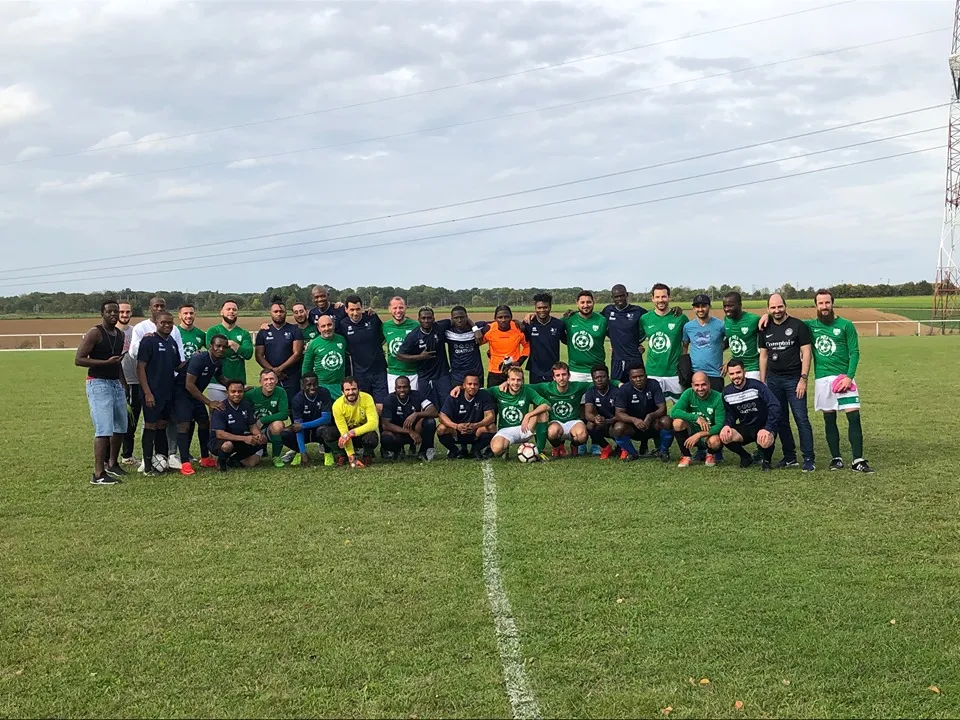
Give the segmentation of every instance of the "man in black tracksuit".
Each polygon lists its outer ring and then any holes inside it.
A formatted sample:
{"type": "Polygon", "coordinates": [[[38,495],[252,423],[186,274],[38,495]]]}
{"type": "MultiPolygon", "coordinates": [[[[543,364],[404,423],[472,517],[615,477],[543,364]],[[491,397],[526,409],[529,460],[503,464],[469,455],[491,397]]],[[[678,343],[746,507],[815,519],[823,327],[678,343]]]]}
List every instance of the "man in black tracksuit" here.
{"type": "Polygon", "coordinates": [[[720,441],[741,458],[740,465],[742,469],[748,467],[754,462],[743,446],[755,442],[762,453],[761,469],[768,472],[771,468],[771,462],[781,409],[779,402],[766,386],[758,380],[747,378],[742,359],[732,359],[727,366],[728,375],[731,381],[722,391],[723,401],[726,414],[725,424],[720,433],[720,441]]]}

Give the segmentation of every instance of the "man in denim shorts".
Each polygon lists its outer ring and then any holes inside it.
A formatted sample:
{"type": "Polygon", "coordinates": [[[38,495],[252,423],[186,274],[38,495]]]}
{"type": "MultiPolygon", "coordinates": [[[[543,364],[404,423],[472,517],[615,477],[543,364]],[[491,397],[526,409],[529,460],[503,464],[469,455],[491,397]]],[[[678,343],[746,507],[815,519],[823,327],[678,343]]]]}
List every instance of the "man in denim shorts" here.
{"type": "Polygon", "coordinates": [[[118,463],[118,457],[124,435],[127,429],[128,416],[121,364],[124,354],[124,335],[116,328],[119,318],[119,303],[113,299],[106,299],[101,304],[102,322],[88,331],[84,336],[76,352],[75,365],[87,368],[86,390],[95,437],[94,444],[94,473],[90,482],[94,485],[114,485],[127,474],[118,463]]]}

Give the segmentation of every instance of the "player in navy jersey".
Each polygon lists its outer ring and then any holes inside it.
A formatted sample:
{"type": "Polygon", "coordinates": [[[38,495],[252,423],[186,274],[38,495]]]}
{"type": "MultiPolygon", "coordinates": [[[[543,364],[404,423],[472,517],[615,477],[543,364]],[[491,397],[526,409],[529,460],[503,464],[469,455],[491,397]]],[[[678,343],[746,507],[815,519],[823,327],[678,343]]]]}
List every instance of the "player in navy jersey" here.
{"type": "Polygon", "coordinates": [[[656,444],[660,440],[660,457],[672,440],[671,423],[666,411],[666,401],[659,383],[647,377],[645,369],[641,363],[634,363],[629,369],[629,381],[619,388],[616,399],[616,423],[613,429],[613,435],[622,451],[621,459],[629,461],[647,453],[647,443],[652,440],[656,444]],[[633,444],[633,440],[640,442],[642,452],[639,453],[633,444]]]}
{"type": "Polygon", "coordinates": [[[410,447],[411,454],[416,453],[422,461],[431,461],[435,455],[434,441],[437,427],[436,420],[439,414],[437,407],[419,391],[412,391],[409,377],[399,376],[395,382],[395,391],[388,396],[383,405],[381,416],[381,453],[385,460],[402,460],[404,446],[410,447]]]}
{"type": "Polygon", "coordinates": [[[453,386],[462,384],[467,374],[480,373],[482,388],[483,367],[478,338],[478,331],[488,325],[485,321],[474,326],[464,306],[455,306],[451,311],[451,319],[436,321],[436,331],[443,335],[449,358],[451,382],[453,386]]]}
{"type": "Polygon", "coordinates": [[[560,361],[560,345],[567,342],[566,325],[561,319],[551,316],[552,304],[552,295],[548,293],[540,293],[533,296],[535,313],[530,313],[520,325],[530,345],[530,353],[527,365],[529,372],[529,380],[531,384],[553,382],[553,364],[560,361]]]}
{"type": "Polygon", "coordinates": [[[642,351],[641,342],[646,337],[639,319],[647,312],[645,308],[629,303],[629,294],[623,284],[615,284],[611,291],[613,303],[605,306],[600,312],[607,320],[607,335],[610,341],[612,351],[611,366],[611,376],[623,383],[629,382],[629,369],[632,365],[642,362],[642,351]]]}
{"type": "Polygon", "coordinates": [[[418,313],[419,328],[413,330],[407,335],[396,354],[398,360],[417,364],[418,390],[437,407],[442,407],[442,403],[449,394],[452,387],[446,353],[446,338],[437,330],[433,308],[421,307],[418,313]]]}
{"type": "Polygon", "coordinates": [[[387,387],[387,369],[383,346],[383,323],[376,314],[364,311],[361,298],[355,294],[345,298],[346,308],[346,316],[337,323],[337,332],[346,339],[347,348],[352,364],[352,370],[361,391],[370,394],[373,398],[379,413],[388,394],[387,387]]]}
{"type": "Polygon", "coordinates": [[[492,456],[489,445],[496,431],[496,407],[492,396],[480,387],[480,373],[468,373],[464,379],[461,392],[457,398],[447,396],[440,411],[437,438],[448,451],[448,459],[468,458],[472,455],[475,459],[487,459],[492,456]]]}
{"type": "Polygon", "coordinates": [[[224,402],[208,399],[203,393],[212,380],[222,385],[226,382],[222,374],[222,361],[229,347],[229,339],[224,335],[218,334],[211,337],[209,351],[195,353],[186,364],[185,369],[177,375],[175,383],[173,413],[177,426],[177,438],[180,455],[188,460],[182,462],[180,471],[182,475],[192,475],[196,473],[189,459],[192,440],[192,425],[196,425],[201,454],[200,466],[208,468],[216,467],[216,461],[210,456],[209,447],[210,434],[208,409],[212,411],[222,407],[224,402]]]}
{"type": "Polygon", "coordinates": [[[281,435],[285,446],[298,453],[291,462],[292,466],[309,465],[309,458],[306,446],[311,443],[319,443],[325,466],[333,465],[333,450],[336,446],[339,434],[332,422],[332,398],[328,390],[320,386],[317,375],[311,372],[304,375],[301,380],[301,390],[291,400],[290,413],[293,420],[292,425],[284,430],[281,435]]]}
{"type": "Polygon", "coordinates": [[[325,286],[317,285],[312,288],[311,295],[315,305],[309,312],[308,317],[310,324],[316,326],[318,319],[324,315],[329,315],[334,318],[335,324],[345,317],[346,313],[342,305],[338,303],[334,304],[329,302],[329,298],[328,291],[325,286]]]}
{"type": "Polygon", "coordinates": [[[143,396],[143,409],[144,427],[142,442],[145,475],[159,475],[153,464],[154,451],[166,461],[169,451],[166,433],[166,427],[173,414],[175,374],[183,365],[179,347],[172,335],[174,321],[171,313],[164,311],[158,314],[156,321],[156,333],[146,335],[139,345],[137,357],[137,371],[143,396]]]}
{"type": "Polygon", "coordinates": [[[305,346],[303,334],[298,326],[287,322],[287,314],[285,305],[279,296],[274,296],[271,300],[271,323],[261,327],[256,336],[255,343],[255,359],[262,368],[273,370],[277,375],[280,385],[286,390],[289,397],[293,397],[300,389],[300,380],[301,364],[305,346]]]}
{"type": "Polygon", "coordinates": [[[613,438],[612,431],[615,420],[615,400],[617,391],[610,381],[608,368],[604,365],[596,365],[591,370],[593,385],[583,396],[584,412],[588,432],[593,449],[593,454],[597,454],[603,459],[608,459],[613,452],[613,447],[607,442],[607,438],[613,438]]]}
{"type": "Polygon", "coordinates": [[[211,426],[213,437],[210,442],[210,449],[217,457],[217,466],[220,471],[226,471],[233,461],[244,467],[253,467],[259,464],[259,456],[268,441],[255,417],[253,405],[244,398],[245,388],[244,383],[238,380],[229,380],[225,383],[227,398],[222,408],[214,411],[211,418],[211,426]]]}
{"type": "Polygon", "coordinates": [[[753,459],[743,446],[755,442],[762,453],[761,470],[770,471],[777,428],[782,409],[779,402],[766,385],[755,379],[747,378],[743,360],[735,358],[728,361],[727,370],[731,383],[723,389],[722,394],[726,417],[724,425],[720,432],[718,442],[729,448],[739,456],[741,469],[753,464],[753,459]]]}

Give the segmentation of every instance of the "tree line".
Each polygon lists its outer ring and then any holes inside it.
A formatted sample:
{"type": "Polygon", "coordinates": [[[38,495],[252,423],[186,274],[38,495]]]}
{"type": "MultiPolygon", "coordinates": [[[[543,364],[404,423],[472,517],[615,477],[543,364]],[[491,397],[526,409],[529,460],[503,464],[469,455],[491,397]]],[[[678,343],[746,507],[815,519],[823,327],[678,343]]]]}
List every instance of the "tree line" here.
{"type": "MultiPolygon", "coordinates": [[[[103,297],[111,297],[130,302],[135,316],[142,316],[148,307],[149,299],[155,295],[163,295],[169,308],[177,308],[188,302],[194,304],[199,314],[216,314],[225,300],[236,300],[242,313],[263,312],[268,309],[272,298],[277,295],[283,298],[288,307],[295,302],[303,302],[312,308],[311,287],[294,284],[268,288],[261,293],[231,293],[209,290],[191,293],[174,290],[143,291],[128,288],[90,293],[38,292],[0,298],[0,315],[50,315],[97,314],[103,297]]],[[[367,286],[340,289],[328,286],[331,301],[339,301],[352,294],[359,295],[367,307],[385,308],[393,296],[404,297],[408,307],[464,305],[468,308],[491,307],[501,304],[522,307],[532,306],[534,294],[549,291],[556,306],[573,306],[581,287],[549,288],[486,288],[452,289],[422,285],[407,288],[384,286],[367,286]]],[[[677,301],[690,301],[695,294],[706,293],[716,301],[729,291],[739,291],[745,299],[766,299],[771,292],[781,292],[787,300],[813,299],[817,287],[797,288],[788,283],[776,288],[755,288],[747,291],[738,286],[723,285],[698,288],[679,286],[672,287],[672,298],[677,301]]],[[[839,284],[830,288],[838,298],[927,296],[933,294],[933,285],[927,281],[896,284],[839,284]]],[[[609,288],[594,290],[598,304],[611,302],[609,288]]],[[[649,288],[628,287],[634,299],[649,297],[649,288]]]]}

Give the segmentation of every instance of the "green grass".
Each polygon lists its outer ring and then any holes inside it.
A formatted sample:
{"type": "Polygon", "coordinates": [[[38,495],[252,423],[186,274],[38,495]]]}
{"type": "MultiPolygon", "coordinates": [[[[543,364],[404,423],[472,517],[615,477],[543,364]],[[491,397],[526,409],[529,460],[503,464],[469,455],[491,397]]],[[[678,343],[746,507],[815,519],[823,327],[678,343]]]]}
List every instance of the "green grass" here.
{"type": "MultiPolygon", "coordinates": [[[[374,467],[363,473],[314,468],[137,478],[115,488],[90,488],[90,431],[80,371],[69,353],[0,353],[0,394],[8,411],[0,419],[0,536],[5,554],[0,570],[0,716],[510,716],[481,565],[482,474],[475,462],[374,467]]],[[[866,453],[878,474],[826,473],[821,419],[815,418],[819,471],[813,474],[696,467],[687,471],[646,461],[626,466],[589,459],[529,467],[497,460],[501,567],[520,631],[528,675],[544,716],[657,717],[669,705],[672,717],[954,717],[960,714],[960,583],[960,496],[955,492],[960,420],[953,412],[928,413],[959,394],[960,380],[931,371],[955,364],[960,339],[905,337],[861,340],[866,453]]]]}

